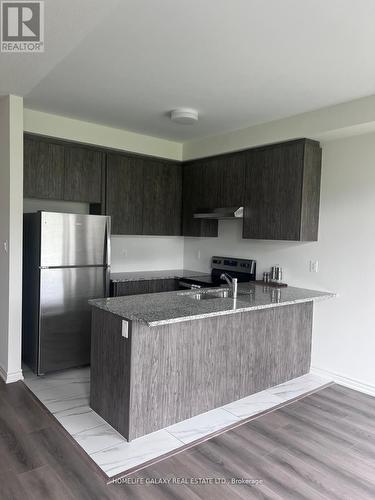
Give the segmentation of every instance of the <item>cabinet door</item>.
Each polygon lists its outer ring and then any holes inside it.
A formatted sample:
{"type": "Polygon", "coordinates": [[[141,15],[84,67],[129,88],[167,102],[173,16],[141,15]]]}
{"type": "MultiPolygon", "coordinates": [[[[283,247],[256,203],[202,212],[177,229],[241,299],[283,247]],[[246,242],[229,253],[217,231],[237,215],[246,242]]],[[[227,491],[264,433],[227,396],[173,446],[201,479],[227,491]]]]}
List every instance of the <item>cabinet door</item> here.
{"type": "Polygon", "coordinates": [[[218,231],[218,223],[214,220],[193,219],[194,213],[208,208],[214,208],[218,206],[219,195],[218,186],[218,177],[213,162],[202,161],[184,165],[183,170],[183,236],[217,237],[218,231]]]}
{"type": "Polygon", "coordinates": [[[144,280],[142,281],[136,281],[120,282],[112,283],[112,288],[111,286],[113,296],[117,297],[120,296],[134,295],[143,294],[149,293],[149,280],[144,280]]]}
{"type": "Polygon", "coordinates": [[[102,169],[104,156],[102,152],[75,146],[67,146],[65,156],[64,200],[93,203],[100,203],[102,198],[102,169]]]}
{"type": "Polygon", "coordinates": [[[35,138],[26,137],[24,140],[24,198],[44,198],[58,200],[63,199],[64,156],[64,146],[35,138]]]}
{"type": "Polygon", "coordinates": [[[106,213],[112,217],[112,234],[127,234],[131,235],[142,234],[143,224],[143,160],[138,158],[133,158],[117,154],[109,154],[107,158],[106,208],[106,213]]]}
{"type": "Polygon", "coordinates": [[[220,206],[225,207],[238,207],[243,206],[244,202],[245,180],[245,168],[247,152],[241,152],[229,156],[225,156],[218,161],[217,164],[219,172],[220,186],[220,194],[219,198],[220,206]]]}
{"type": "Polygon", "coordinates": [[[166,163],[161,161],[145,160],[144,165],[143,212],[143,234],[148,235],[181,235],[181,215],[182,193],[182,167],[178,164],[166,163]]]}
{"type": "Polygon", "coordinates": [[[179,289],[178,284],[178,280],[171,278],[173,279],[162,279],[144,280],[138,281],[120,282],[112,283],[111,290],[112,288],[112,296],[122,296],[143,294],[152,293],[158,293],[165,292],[174,291],[179,289]]]}
{"type": "Polygon", "coordinates": [[[243,238],[282,240],[299,240],[301,225],[301,207],[303,168],[303,158],[304,145],[302,141],[288,144],[275,146],[262,150],[256,150],[248,155],[246,169],[246,196],[243,233],[243,238]]]}
{"type": "Polygon", "coordinates": [[[174,291],[179,289],[178,284],[178,280],[174,279],[157,279],[153,280],[149,280],[149,293],[156,293],[174,291]]]}

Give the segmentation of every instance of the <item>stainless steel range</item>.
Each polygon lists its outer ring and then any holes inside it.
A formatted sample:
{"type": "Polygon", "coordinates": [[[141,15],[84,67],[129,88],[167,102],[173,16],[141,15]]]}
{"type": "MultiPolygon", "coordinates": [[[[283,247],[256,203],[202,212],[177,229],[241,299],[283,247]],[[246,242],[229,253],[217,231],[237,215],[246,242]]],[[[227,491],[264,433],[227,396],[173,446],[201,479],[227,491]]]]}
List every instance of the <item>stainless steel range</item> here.
{"type": "Polygon", "coordinates": [[[188,278],[183,278],[179,280],[180,289],[196,289],[210,287],[216,287],[227,283],[225,279],[222,277],[223,273],[233,278],[237,278],[238,282],[244,282],[255,281],[256,277],[256,261],[252,259],[242,259],[230,257],[225,257],[213,256],[211,262],[211,274],[188,278]]]}

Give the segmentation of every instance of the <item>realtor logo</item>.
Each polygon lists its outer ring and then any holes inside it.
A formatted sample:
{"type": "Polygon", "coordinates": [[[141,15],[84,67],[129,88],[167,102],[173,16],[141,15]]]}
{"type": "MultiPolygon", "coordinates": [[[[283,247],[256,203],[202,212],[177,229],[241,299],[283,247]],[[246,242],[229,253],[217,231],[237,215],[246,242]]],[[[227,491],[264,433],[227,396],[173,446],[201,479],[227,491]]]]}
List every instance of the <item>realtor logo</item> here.
{"type": "Polygon", "coordinates": [[[44,52],[44,1],[35,1],[27,0],[22,2],[16,1],[1,1],[1,52],[29,53],[34,52],[44,52]]]}

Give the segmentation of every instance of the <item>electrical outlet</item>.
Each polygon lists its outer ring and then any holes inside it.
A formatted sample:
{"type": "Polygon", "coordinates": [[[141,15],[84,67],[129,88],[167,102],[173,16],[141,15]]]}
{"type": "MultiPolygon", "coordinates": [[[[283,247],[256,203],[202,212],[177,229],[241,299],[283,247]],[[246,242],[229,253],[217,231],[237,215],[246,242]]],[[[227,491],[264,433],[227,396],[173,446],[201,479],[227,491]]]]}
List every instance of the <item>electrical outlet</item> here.
{"type": "Polygon", "coordinates": [[[127,249],[123,249],[122,254],[124,258],[125,256],[125,259],[128,255],[128,250],[127,249]]]}
{"type": "Polygon", "coordinates": [[[122,322],[122,337],[124,338],[128,338],[129,334],[129,325],[128,321],[124,320],[122,322]]]}
{"type": "Polygon", "coordinates": [[[197,258],[199,261],[201,257],[201,253],[200,250],[197,250],[197,258]]]}
{"type": "Polygon", "coordinates": [[[5,253],[8,253],[8,242],[7,240],[3,242],[3,245],[5,253]]]}
{"type": "Polygon", "coordinates": [[[309,268],[310,272],[314,273],[318,273],[319,267],[319,262],[316,260],[311,260],[309,264],[309,268]]]}

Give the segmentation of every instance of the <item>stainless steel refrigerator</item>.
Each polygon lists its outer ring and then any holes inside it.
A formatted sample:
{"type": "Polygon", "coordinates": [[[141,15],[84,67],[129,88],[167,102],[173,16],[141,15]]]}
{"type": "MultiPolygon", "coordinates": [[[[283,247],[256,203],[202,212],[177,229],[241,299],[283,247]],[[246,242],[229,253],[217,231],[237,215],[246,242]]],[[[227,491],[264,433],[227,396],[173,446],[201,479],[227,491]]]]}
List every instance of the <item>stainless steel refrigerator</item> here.
{"type": "Polygon", "coordinates": [[[90,364],[91,312],[88,303],[88,299],[108,296],[109,288],[110,256],[110,217],[93,215],[58,213],[42,211],[24,215],[23,303],[23,360],[38,376],[49,372],[90,364]]]}

